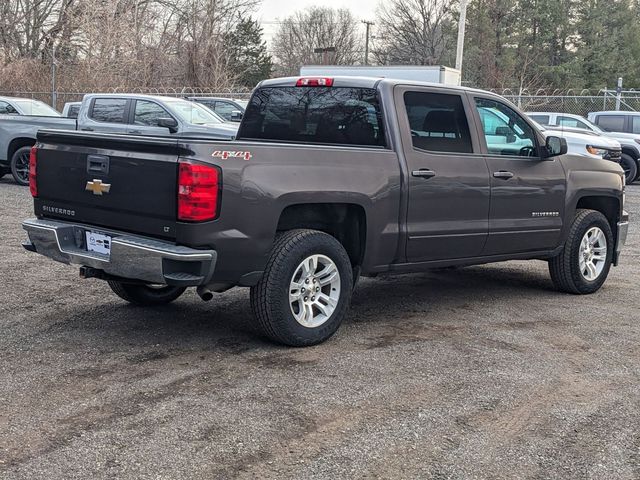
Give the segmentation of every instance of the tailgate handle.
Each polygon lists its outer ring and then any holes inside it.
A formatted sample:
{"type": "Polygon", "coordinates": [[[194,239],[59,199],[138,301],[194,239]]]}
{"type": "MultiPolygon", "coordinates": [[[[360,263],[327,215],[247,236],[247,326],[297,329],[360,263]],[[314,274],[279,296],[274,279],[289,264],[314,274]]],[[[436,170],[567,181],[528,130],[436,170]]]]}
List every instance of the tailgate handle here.
{"type": "Polygon", "coordinates": [[[109,157],[105,156],[97,155],[89,155],[87,158],[87,173],[94,174],[102,174],[107,175],[109,172],[109,157]]]}

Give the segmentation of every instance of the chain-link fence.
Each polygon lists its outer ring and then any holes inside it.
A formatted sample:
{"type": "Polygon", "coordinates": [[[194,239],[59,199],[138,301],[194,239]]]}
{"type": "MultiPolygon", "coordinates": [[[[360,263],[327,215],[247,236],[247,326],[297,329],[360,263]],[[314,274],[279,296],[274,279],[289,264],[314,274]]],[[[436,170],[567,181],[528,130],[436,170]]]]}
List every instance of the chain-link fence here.
{"type": "Polygon", "coordinates": [[[239,99],[248,99],[251,91],[240,87],[221,91],[203,88],[193,87],[182,87],[174,88],[170,87],[148,88],[129,88],[113,87],[115,88],[105,89],[99,92],[72,92],[58,91],[54,93],[50,92],[18,91],[0,91],[0,96],[18,97],[29,98],[39,100],[53,106],[61,112],[65,103],[81,101],[84,95],[88,93],[121,93],[140,94],[160,96],[166,96],[182,98],[191,97],[215,97],[239,99]]]}
{"type": "Polygon", "coordinates": [[[548,92],[544,91],[516,93],[508,89],[494,92],[502,95],[526,112],[557,112],[568,113],[586,116],[591,112],[611,110],[640,111],[640,93],[632,90],[620,92],[619,99],[616,91],[602,90],[595,92],[588,90],[559,92],[561,91],[548,92]]]}
{"type": "MultiPolygon", "coordinates": [[[[550,91],[540,90],[532,92],[526,90],[519,92],[508,89],[494,91],[517,105],[524,111],[539,112],[544,111],[570,113],[585,116],[591,112],[606,110],[615,110],[617,105],[616,91],[607,90],[594,91],[586,90],[550,91]]],[[[242,88],[232,88],[222,91],[196,87],[185,87],[129,88],[115,87],[98,92],[71,92],[59,91],[54,94],[50,92],[42,92],[16,91],[6,92],[0,91],[1,96],[23,97],[37,99],[54,106],[60,112],[66,102],[81,101],[85,93],[123,93],[144,94],[177,97],[217,97],[241,99],[248,99],[250,95],[250,89],[242,88]]],[[[640,111],[640,91],[629,90],[620,93],[619,110],[640,111]]]]}

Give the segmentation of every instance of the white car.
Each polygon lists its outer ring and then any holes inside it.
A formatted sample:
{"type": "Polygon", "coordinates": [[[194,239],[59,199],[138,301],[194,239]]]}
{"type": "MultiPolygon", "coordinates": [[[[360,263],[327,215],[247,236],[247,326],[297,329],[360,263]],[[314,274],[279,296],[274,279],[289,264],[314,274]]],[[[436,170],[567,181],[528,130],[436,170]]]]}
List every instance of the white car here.
{"type": "Polygon", "coordinates": [[[620,142],[622,151],[621,157],[619,162],[625,173],[626,183],[629,184],[636,180],[640,179],[640,134],[636,134],[604,131],[589,120],[579,115],[565,113],[549,112],[528,112],[527,115],[533,120],[547,128],[555,130],[561,129],[565,131],[583,133],[602,136],[620,142]]]}

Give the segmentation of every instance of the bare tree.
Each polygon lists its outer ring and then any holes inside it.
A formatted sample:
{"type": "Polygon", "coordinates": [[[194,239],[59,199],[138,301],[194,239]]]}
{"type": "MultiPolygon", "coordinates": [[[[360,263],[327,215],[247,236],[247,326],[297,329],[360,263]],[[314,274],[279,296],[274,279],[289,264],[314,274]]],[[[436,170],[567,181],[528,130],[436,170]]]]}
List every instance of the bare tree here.
{"type": "Polygon", "coordinates": [[[453,0],[389,0],[382,4],[378,11],[379,17],[377,32],[377,42],[372,54],[378,63],[385,64],[401,64],[432,65],[441,64],[451,41],[455,27],[455,23],[452,17],[452,5],[457,2],[453,0]]]}
{"type": "Polygon", "coordinates": [[[3,90],[18,89],[47,89],[50,81],[51,64],[55,53],[60,89],[99,90],[116,86],[126,89],[141,87],[174,86],[206,87],[212,89],[226,88],[233,85],[236,76],[230,67],[232,50],[225,47],[226,36],[257,4],[258,0],[0,0],[0,66],[0,84],[3,90]]]}
{"type": "Polygon", "coordinates": [[[293,75],[298,73],[300,67],[305,64],[315,64],[330,63],[342,65],[357,63],[362,55],[363,47],[363,40],[359,28],[359,23],[348,9],[334,9],[323,7],[313,7],[297,12],[283,20],[273,39],[272,48],[277,73],[284,75],[293,75]],[[314,52],[315,49],[323,49],[325,52],[314,52]]]}

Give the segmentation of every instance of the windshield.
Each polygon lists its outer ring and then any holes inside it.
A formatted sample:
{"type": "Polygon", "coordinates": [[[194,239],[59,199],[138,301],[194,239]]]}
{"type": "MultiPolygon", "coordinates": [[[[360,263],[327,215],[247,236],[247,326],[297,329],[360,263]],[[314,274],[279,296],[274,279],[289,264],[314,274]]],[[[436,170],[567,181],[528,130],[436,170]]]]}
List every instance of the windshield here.
{"type": "Polygon", "coordinates": [[[24,115],[47,116],[61,116],[61,114],[54,109],[48,105],[40,101],[35,100],[23,99],[12,100],[21,110],[25,112],[24,115]]]}
{"type": "Polygon", "coordinates": [[[225,123],[220,117],[208,108],[200,104],[189,101],[176,99],[178,100],[166,101],[167,104],[175,115],[185,122],[198,125],[225,123]]]}

